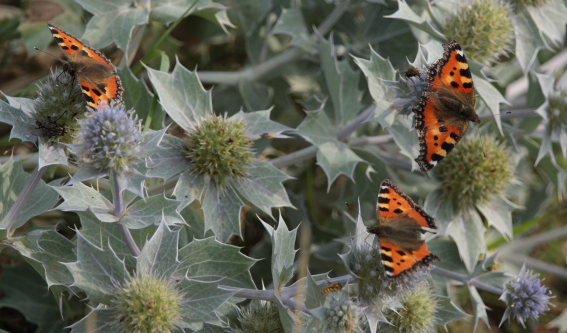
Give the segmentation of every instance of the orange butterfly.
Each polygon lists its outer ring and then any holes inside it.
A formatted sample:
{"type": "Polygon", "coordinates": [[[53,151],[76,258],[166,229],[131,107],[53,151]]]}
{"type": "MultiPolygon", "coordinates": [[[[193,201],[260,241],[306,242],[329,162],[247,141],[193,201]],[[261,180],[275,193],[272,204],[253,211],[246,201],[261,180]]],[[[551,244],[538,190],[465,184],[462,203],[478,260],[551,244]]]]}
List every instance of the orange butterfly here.
{"type": "Polygon", "coordinates": [[[430,252],[425,241],[420,237],[426,232],[424,228],[436,229],[434,219],[426,213],[407,196],[388,180],[384,180],[380,186],[377,207],[377,225],[367,228],[368,232],[378,235],[380,243],[381,260],[387,276],[393,278],[409,275],[419,268],[428,266],[434,260],[439,259],[430,252]]]}
{"type": "Polygon", "coordinates": [[[444,56],[428,68],[428,85],[424,91],[419,102],[414,109],[415,114],[415,127],[419,131],[420,145],[420,154],[416,161],[424,172],[430,170],[450,152],[468,129],[470,120],[479,123],[479,118],[475,111],[476,100],[471,73],[466,59],[460,45],[455,41],[443,45],[444,49],[444,56]]]}
{"type": "Polygon", "coordinates": [[[48,24],[50,30],[55,40],[59,46],[65,53],[67,57],[67,61],[64,66],[65,70],[78,78],[83,92],[87,101],[88,106],[97,109],[102,102],[108,104],[112,101],[117,102],[121,100],[123,90],[120,78],[116,73],[116,69],[110,61],[97,50],[90,48],[80,41],[52,24],[48,24]]]}

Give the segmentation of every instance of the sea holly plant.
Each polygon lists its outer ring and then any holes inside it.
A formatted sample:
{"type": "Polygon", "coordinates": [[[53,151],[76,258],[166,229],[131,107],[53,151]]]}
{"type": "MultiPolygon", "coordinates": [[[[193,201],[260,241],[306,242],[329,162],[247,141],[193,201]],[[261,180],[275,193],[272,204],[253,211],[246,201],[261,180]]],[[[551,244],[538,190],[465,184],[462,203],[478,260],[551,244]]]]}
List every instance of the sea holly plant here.
{"type": "Polygon", "coordinates": [[[247,202],[266,214],[271,215],[271,208],[291,206],[282,182],[290,178],[269,163],[255,158],[253,143],[264,135],[281,138],[288,127],[272,122],[269,117],[269,110],[246,113],[242,111],[231,117],[214,114],[210,91],[205,91],[196,74],[177,63],[171,73],[148,69],[150,77],[164,109],[174,122],[185,131],[182,138],[173,137],[165,134],[150,153],[148,164],[149,175],[166,179],[179,175],[173,193],[177,199],[188,204],[197,199],[201,204],[204,216],[205,230],[212,230],[219,240],[226,240],[233,235],[241,235],[240,218],[241,209],[247,202]]]}
{"type": "Polygon", "coordinates": [[[374,1],[306,1],[134,0],[117,3],[81,0],[8,4],[0,16],[0,187],[0,330],[62,332],[328,332],[333,333],[469,331],[567,329],[564,246],[567,154],[565,47],[567,7],[561,0],[374,1]],[[455,113],[477,114],[467,125],[428,120],[429,142],[440,140],[434,167],[426,172],[414,161],[420,154],[419,116],[460,119],[455,113]],[[61,58],[62,66],[46,55],[47,19],[75,36],[79,43],[55,41],[78,67],[61,58]],[[413,201],[396,196],[379,185],[387,178],[413,201]],[[35,47],[43,51],[29,59],[24,52],[35,47]],[[111,104],[91,102],[104,93],[111,104]],[[118,69],[108,78],[108,63],[102,55],[118,69]],[[429,262],[429,251],[440,260],[429,262]]]}

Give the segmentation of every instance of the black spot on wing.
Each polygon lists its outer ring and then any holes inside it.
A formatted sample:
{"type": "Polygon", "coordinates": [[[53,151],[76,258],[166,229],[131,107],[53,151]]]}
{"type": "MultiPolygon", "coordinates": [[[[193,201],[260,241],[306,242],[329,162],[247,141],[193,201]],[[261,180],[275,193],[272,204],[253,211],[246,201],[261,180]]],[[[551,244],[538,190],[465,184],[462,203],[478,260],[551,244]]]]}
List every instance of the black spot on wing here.
{"type": "Polygon", "coordinates": [[[392,249],[384,246],[381,247],[381,248],[383,251],[390,252],[391,250],[392,249]]]}
{"type": "Polygon", "coordinates": [[[64,50],[67,50],[70,49],[66,46],[62,46],[60,47],[64,50]]]}
{"type": "Polygon", "coordinates": [[[379,206],[379,210],[384,212],[388,212],[390,210],[388,208],[380,207],[379,206]]]}
{"type": "Polygon", "coordinates": [[[379,196],[378,199],[378,203],[389,203],[390,201],[390,199],[382,196],[379,196]]]}
{"type": "Polygon", "coordinates": [[[101,96],[102,94],[99,90],[95,89],[92,89],[92,92],[98,96],[101,96]]]}
{"type": "Polygon", "coordinates": [[[466,88],[473,88],[473,86],[472,82],[466,82],[468,83],[463,83],[463,87],[466,88]]]}
{"type": "Polygon", "coordinates": [[[82,90],[86,92],[90,91],[89,87],[88,87],[81,85],[82,90]]]}
{"type": "Polygon", "coordinates": [[[385,254],[381,254],[381,257],[382,261],[391,262],[393,262],[393,259],[389,256],[385,254]]]}
{"type": "Polygon", "coordinates": [[[462,63],[466,63],[467,62],[465,57],[461,55],[458,52],[456,55],[456,60],[462,63]]]}
{"type": "Polygon", "coordinates": [[[399,214],[403,213],[403,210],[402,210],[398,208],[397,207],[394,211],[394,213],[399,214]]]}
{"type": "Polygon", "coordinates": [[[397,250],[399,251],[396,251],[399,255],[404,256],[405,254],[405,252],[403,251],[397,250]]]}
{"type": "Polygon", "coordinates": [[[85,99],[86,99],[88,103],[93,103],[95,102],[93,98],[91,96],[87,95],[85,95],[85,99]]]}
{"type": "Polygon", "coordinates": [[[450,137],[456,141],[460,140],[460,136],[455,133],[451,133],[450,136],[450,137]]]}
{"type": "Polygon", "coordinates": [[[451,143],[444,142],[441,147],[443,149],[447,151],[447,153],[451,151],[454,148],[454,144],[449,144],[451,143]]]}
{"type": "MultiPolygon", "coordinates": [[[[55,41],[58,43],[64,43],[64,39],[59,37],[54,37],[55,41]]],[[[53,31],[52,32],[53,34],[53,31]]]]}
{"type": "Polygon", "coordinates": [[[388,188],[384,187],[380,189],[379,193],[389,193],[390,191],[388,188]]]}
{"type": "Polygon", "coordinates": [[[465,77],[470,78],[472,77],[471,74],[470,70],[468,68],[466,69],[460,69],[460,75],[465,77]]]}
{"type": "Polygon", "coordinates": [[[458,88],[459,86],[459,84],[457,82],[453,81],[451,81],[451,86],[455,88],[458,88]]]}
{"type": "Polygon", "coordinates": [[[444,156],[437,154],[433,154],[431,158],[433,162],[434,161],[439,161],[443,159],[444,157],[444,156]]]}
{"type": "Polygon", "coordinates": [[[443,126],[440,126],[439,131],[443,133],[448,131],[447,127],[443,126]]]}
{"type": "Polygon", "coordinates": [[[78,46],[74,45],[73,46],[72,44],[71,49],[76,50],[80,49],[79,48],[78,46]]]}

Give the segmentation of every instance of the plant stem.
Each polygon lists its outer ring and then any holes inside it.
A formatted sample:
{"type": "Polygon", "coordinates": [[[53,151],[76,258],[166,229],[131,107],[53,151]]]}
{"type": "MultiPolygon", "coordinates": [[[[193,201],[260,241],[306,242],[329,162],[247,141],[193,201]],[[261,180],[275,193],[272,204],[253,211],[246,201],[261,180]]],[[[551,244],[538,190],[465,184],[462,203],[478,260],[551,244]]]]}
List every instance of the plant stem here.
{"type": "MultiPolygon", "coordinates": [[[[273,165],[279,168],[287,166],[304,161],[316,155],[318,149],[317,146],[310,146],[284,156],[279,157],[272,160],[273,165]]],[[[358,116],[354,119],[349,124],[339,131],[337,133],[337,139],[342,141],[347,139],[350,135],[360,128],[365,122],[374,113],[375,106],[373,104],[367,108],[358,116]]],[[[377,143],[382,143],[391,140],[391,135],[378,136],[352,139],[349,143],[351,146],[356,145],[362,145],[367,144],[373,141],[377,143]]]]}
{"type": "Polygon", "coordinates": [[[500,256],[501,259],[505,259],[520,265],[524,264],[528,267],[534,269],[553,275],[564,280],[567,280],[567,270],[558,266],[544,262],[540,260],[527,256],[519,254],[505,254],[500,256]]]}
{"type": "Polygon", "coordinates": [[[114,215],[119,218],[124,214],[124,206],[122,190],[118,179],[119,177],[118,173],[113,169],[110,173],[110,178],[112,185],[112,192],[114,207],[114,215]]]}
{"type": "MultiPolygon", "coordinates": [[[[243,80],[248,82],[260,80],[264,78],[275,70],[299,59],[304,54],[301,49],[294,47],[283,52],[263,62],[236,72],[225,72],[205,71],[197,73],[201,82],[211,84],[219,84],[236,85],[243,80]]],[[[310,40],[315,40],[319,38],[317,34],[326,35],[332,28],[346,11],[349,5],[349,1],[341,1],[328,16],[317,28],[318,33],[313,33],[310,40]]]]}
{"type": "MultiPolygon", "coordinates": [[[[114,206],[114,215],[120,219],[124,213],[125,209],[123,197],[123,192],[118,179],[120,175],[115,170],[111,170],[110,175],[110,180],[112,184],[112,193],[114,206]]],[[[140,250],[135,241],[128,227],[118,221],[119,225],[120,223],[123,233],[124,237],[128,246],[132,253],[135,257],[139,256],[140,250]]]]}
{"type": "Polygon", "coordinates": [[[25,186],[19,194],[18,197],[5,216],[2,220],[0,224],[7,227],[7,237],[10,238],[15,230],[13,227],[13,223],[20,215],[22,211],[23,206],[27,203],[30,196],[39,183],[42,177],[47,169],[47,166],[40,168],[36,167],[30,178],[25,186]]]}
{"type": "Polygon", "coordinates": [[[210,71],[196,72],[201,82],[211,84],[219,84],[236,85],[242,81],[255,81],[263,79],[267,75],[274,71],[276,69],[295,61],[302,55],[302,51],[300,49],[295,48],[289,49],[271,58],[266,61],[237,72],[220,72],[210,71]]]}
{"type": "Polygon", "coordinates": [[[160,37],[160,38],[151,45],[147,52],[147,56],[135,65],[132,71],[135,73],[139,73],[143,67],[142,63],[146,63],[150,61],[155,57],[154,52],[161,44],[181,22],[188,14],[197,4],[200,0],[195,0],[176,21],[174,21],[160,37]]]}
{"type": "MultiPolygon", "coordinates": [[[[470,278],[466,275],[450,271],[432,264],[431,269],[431,273],[438,275],[454,280],[459,281],[467,285],[472,286],[485,291],[499,295],[503,293],[502,289],[478,280],[474,278],[470,278]]],[[[219,285],[220,289],[235,291],[234,297],[250,299],[257,299],[271,301],[275,301],[276,297],[273,289],[262,290],[246,289],[228,286],[219,285]]],[[[341,276],[322,280],[315,282],[320,286],[328,286],[337,283],[343,284],[343,285],[356,282],[356,278],[355,278],[349,274],[341,276]]],[[[292,286],[283,289],[281,293],[282,299],[292,299],[297,292],[297,286],[292,286]]]]}
{"type": "Polygon", "coordinates": [[[128,246],[134,257],[138,257],[139,256],[141,251],[133,238],[133,237],[128,227],[121,223],[120,224],[122,228],[124,236],[128,246]]]}
{"type": "Polygon", "coordinates": [[[483,290],[499,295],[503,294],[503,289],[495,287],[491,285],[475,279],[476,278],[470,278],[466,275],[450,271],[440,267],[432,265],[431,272],[438,275],[449,278],[453,280],[459,281],[467,285],[473,286],[479,289],[483,290]]]}

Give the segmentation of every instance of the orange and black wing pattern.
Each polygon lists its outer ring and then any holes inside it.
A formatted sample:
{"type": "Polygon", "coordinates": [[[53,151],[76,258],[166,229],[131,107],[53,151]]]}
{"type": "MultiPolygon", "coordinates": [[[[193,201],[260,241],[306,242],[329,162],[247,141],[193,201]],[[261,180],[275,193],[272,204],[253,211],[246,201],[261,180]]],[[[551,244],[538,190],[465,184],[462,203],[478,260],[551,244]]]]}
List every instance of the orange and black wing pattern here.
{"type": "MultiPolygon", "coordinates": [[[[415,114],[415,127],[419,131],[420,143],[420,154],[416,161],[424,172],[430,170],[450,152],[468,129],[469,123],[466,119],[462,121],[447,121],[447,119],[441,119],[440,114],[450,112],[452,110],[437,110],[443,104],[439,100],[440,93],[451,98],[456,107],[466,104],[474,109],[475,101],[475,96],[472,76],[466,58],[458,42],[453,41],[444,45],[444,56],[428,68],[429,78],[428,86],[424,91],[418,104],[414,110],[415,114]]],[[[460,118],[456,110],[453,118],[460,118]]]]}
{"type": "MultiPolygon", "coordinates": [[[[392,223],[403,217],[406,220],[415,221],[420,227],[432,229],[436,229],[435,223],[433,218],[423,211],[423,209],[415,204],[411,198],[402,192],[389,180],[384,180],[381,184],[378,197],[377,212],[379,215],[379,223],[385,224],[392,223]]],[[[394,240],[399,237],[393,230],[392,232],[386,239],[380,241],[380,245],[381,259],[387,276],[393,278],[407,276],[419,268],[428,266],[430,262],[439,259],[430,252],[425,242],[416,242],[416,250],[406,250],[395,244],[387,241],[388,238],[394,240]]]]}
{"type": "Polygon", "coordinates": [[[102,105],[120,101],[122,97],[123,90],[120,78],[116,73],[116,69],[110,61],[98,51],[87,46],[79,40],[52,24],[47,24],[53,37],[59,46],[66,54],[73,69],[73,74],[77,76],[80,82],[82,90],[89,106],[96,109],[102,105]]]}

